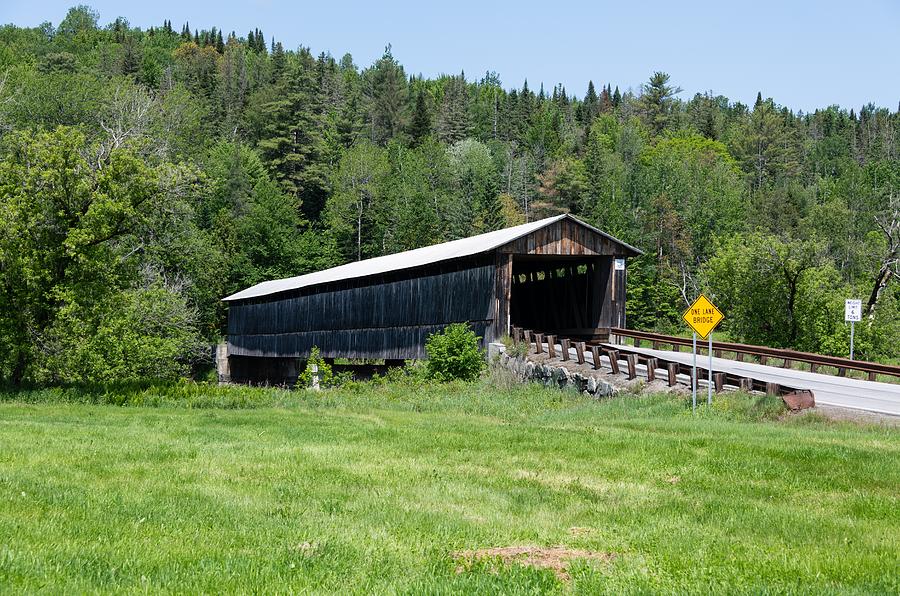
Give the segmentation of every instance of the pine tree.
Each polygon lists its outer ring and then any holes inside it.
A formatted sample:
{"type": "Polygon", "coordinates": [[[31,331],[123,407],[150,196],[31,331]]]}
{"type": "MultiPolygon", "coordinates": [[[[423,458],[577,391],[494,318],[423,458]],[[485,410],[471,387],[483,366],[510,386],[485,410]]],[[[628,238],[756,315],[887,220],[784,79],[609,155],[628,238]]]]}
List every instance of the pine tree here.
{"type": "Polygon", "coordinates": [[[388,44],[382,57],[370,68],[365,71],[364,76],[366,83],[365,89],[368,107],[372,141],[384,144],[405,129],[408,86],[403,68],[391,54],[391,46],[388,44]]]}
{"type": "Polygon", "coordinates": [[[612,98],[612,103],[615,108],[617,108],[620,106],[622,97],[619,90],[618,86],[616,86],[612,98]]]}
{"type": "Polygon", "coordinates": [[[463,139],[468,136],[470,126],[469,113],[469,99],[468,88],[463,73],[458,77],[449,77],[444,86],[444,98],[438,120],[437,130],[439,138],[448,144],[452,144],[463,139]]]}
{"type": "Polygon", "coordinates": [[[279,80],[285,72],[286,64],[286,56],[281,42],[275,43],[273,39],[272,62],[272,73],[273,81],[279,80]]]}
{"type": "Polygon", "coordinates": [[[249,31],[247,38],[247,45],[250,50],[256,51],[256,40],[254,31],[249,31]]]}
{"type": "Polygon", "coordinates": [[[609,83],[602,88],[599,100],[599,113],[605,113],[610,111],[613,107],[611,91],[609,83]]]}
{"type": "Polygon", "coordinates": [[[656,134],[660,134],[669,124],[674,96],[681,92],[680,88],[669,85],[670,76],[666,73],[657,71],[651,77],[648,83],[643,86],[640,101],[641,111],[649,128],[656,134]]]}
{"type": "Polygon", "coordinates": [[[182,41],[187,42],[191,41],[192,38],[189,23],[186,22],[183,27],[181,34],[182,41]]]}
{"type": "Polygon", "coordinates": [[[217,33],[215,44],[216,44],[216,49],[218,53],[223,54],[224,52],[224,42],[221,30],[220,29],[217,33]]]}
{"type": "Polygon", "coordinates": [[[428,106],[425,90],[420,86],[416,96],[416,100],[408,132],[414,147],[419,146],[423,140],[431,134],[431,115],[428,106]]]}
{"type": "Polygon", "coordinates": [[[593,82],[590,79],[588,86],[587,92],[579,110],[579,120],[581,124],[587,126],[592,122],[598,111],[598,99],[593,82]]]}
{"type": "Polygon", "coordinates": [[[328,184],[327,168],[321,159],[323,150],[321,100],[316,88],[315,61],[306,49],[302,49],[292,61],[289,69],[277,84],[278,88],[271,101],[261,106],[261,112],[265,117],[258,147],[272,169],[275,176],[285,191],[296,197],[307,219],[316,220],[324,207],[328,184]]]}

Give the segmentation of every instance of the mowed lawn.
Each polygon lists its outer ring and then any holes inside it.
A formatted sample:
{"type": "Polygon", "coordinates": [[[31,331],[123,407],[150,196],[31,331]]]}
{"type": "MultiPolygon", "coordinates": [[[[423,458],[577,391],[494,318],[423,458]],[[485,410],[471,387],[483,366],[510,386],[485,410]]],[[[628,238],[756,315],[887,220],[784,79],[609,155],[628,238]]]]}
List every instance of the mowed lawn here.
{"type": "Polygon", "coordinates": [[[0,406],[0,589],[6,592],[257,592],[426,593],[643,592],[716,593],[811,592],[900,593],[900,431],[895,427],[831,423],[813,418],[753,421],[754,411],[732,400],[692,418],[684,400],[663,396],[596,401],[534,388],[503,390],[479,387],[384,388],[319,396],[281,397],[264,406],[237,409],[30,403],[8,398],[0,406]],[[461,550],[527,545],[584,550],[612,555],[608,560],[573,560],[563,578],[548,570],[490,560],[465,566],[453,557],[461,550]]]}

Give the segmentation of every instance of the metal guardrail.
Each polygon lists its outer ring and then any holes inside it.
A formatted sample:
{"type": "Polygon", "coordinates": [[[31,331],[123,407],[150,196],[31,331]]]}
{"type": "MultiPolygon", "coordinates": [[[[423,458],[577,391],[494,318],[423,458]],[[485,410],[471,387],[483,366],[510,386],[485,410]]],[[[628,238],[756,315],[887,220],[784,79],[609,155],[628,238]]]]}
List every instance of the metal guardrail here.
{"type": "MultiPolygon", "coordinates": [[[[819,367],[832,367],[836,369],[838,376],[846,376],[848,370],[867,373],[869,381],[877,381],[877,375],[884,375],[900,380],[900,366],[896,366],[844,358],[783,349],[727,342],[717,342],[713,341],[713,352],[717,358],[728,352],[735,354],[735,360],[742,361],[747,356],[757,357],[760,364],[766,364],[769,359],[782,360],[782,368],[791,368],[796,361],[808,364],[811,372],[820,372],[819,367]]],[[[611,328],[610,333],[620,339],[617,343],[625,344],[620,338],[630,338],[636,347],[641,347],[641,342],[649,342],[654,349],[667,345],[677,352],[681,346],[691,347],[693,339],[620,328],[611,328]]],[[[707,347],[698,345],[698,349],[707,347]]]]}

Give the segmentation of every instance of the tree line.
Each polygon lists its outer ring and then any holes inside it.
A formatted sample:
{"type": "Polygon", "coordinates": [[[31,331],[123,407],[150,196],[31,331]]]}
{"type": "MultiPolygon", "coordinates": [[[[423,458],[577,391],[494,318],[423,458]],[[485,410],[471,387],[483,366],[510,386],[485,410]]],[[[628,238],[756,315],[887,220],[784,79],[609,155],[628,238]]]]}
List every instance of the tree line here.
{"type": "Polygon", "coordinates": [[[0,27],[0,380],[39,383],[174,377],[188,374],[225,330],[223,296],[257,282],[471,235],[567,211],[647,251],[629,268],[629,326],[666,331],[678,330],[680,313],[699,291],[708,291],[728,316],[723,329],[734,340],[834,354],[846,353],[849,333],[842,319],[844,297],[863,298],[865,322],[857,328],[857,352],[863,357],[894,360],[900,335],[900,159],[900,114],[872,104],[849,110],[835,105],[802,114],[759,94],[751,107],[708,92],[685,99],[666,73],[656,72],[637,91],[591,82],[582,97],[562,87],[505,87],[494,71],[473,80],[464,73],[428,78],[408,73],[388,48],[373,64],[360,68],[349,53],[339,59],[304,47],[290,50],[255,27],[245,34],[164,24],[144,30],[120,18],[103,27],[92,8],[73,7],[58,26],[0,27]]]}

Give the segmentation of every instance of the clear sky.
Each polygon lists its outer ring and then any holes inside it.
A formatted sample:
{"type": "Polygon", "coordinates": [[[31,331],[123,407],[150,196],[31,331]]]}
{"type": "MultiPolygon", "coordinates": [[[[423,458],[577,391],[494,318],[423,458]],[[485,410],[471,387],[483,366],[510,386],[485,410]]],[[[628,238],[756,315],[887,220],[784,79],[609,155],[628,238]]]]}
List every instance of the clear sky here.
{"type": "Polygon", "coordinates": [[[758,91],[793,109],[809,110],[833,104],[856,108],[870,102],[896,110],[900,97],[900,0],[762,0],[731,2],[727,0],[609,1],[454,0],[442,2],[373,0],[353,2],[336,0],[310,2],[282,0],[210,1],[148,0],[132,3],[110,0],[0,0],[0,22],[31,26],[47,20],[57,25],[73,3],[85,2],[100,12],[102,25],[121,15],[144,29],[169,18],[177,30],[187,20],[193,29],[215,27],[242,35],[255,26],[292,48],[308,45],[315,54],[325,50],[338,57],[349,51],[359,66],[369,66],[391,42],[394,55],[409,72],[429,76],[464,71],[470,80],[481,77],[487,69],[498,71],[505,87],[518,86],[527,78],[532,89],[558,83],[582,97],[589,79],[635,89],[656,69],[671,73],[673,82],[683,88],[682,99],[709,90],[751,104],[758,91]]]}

